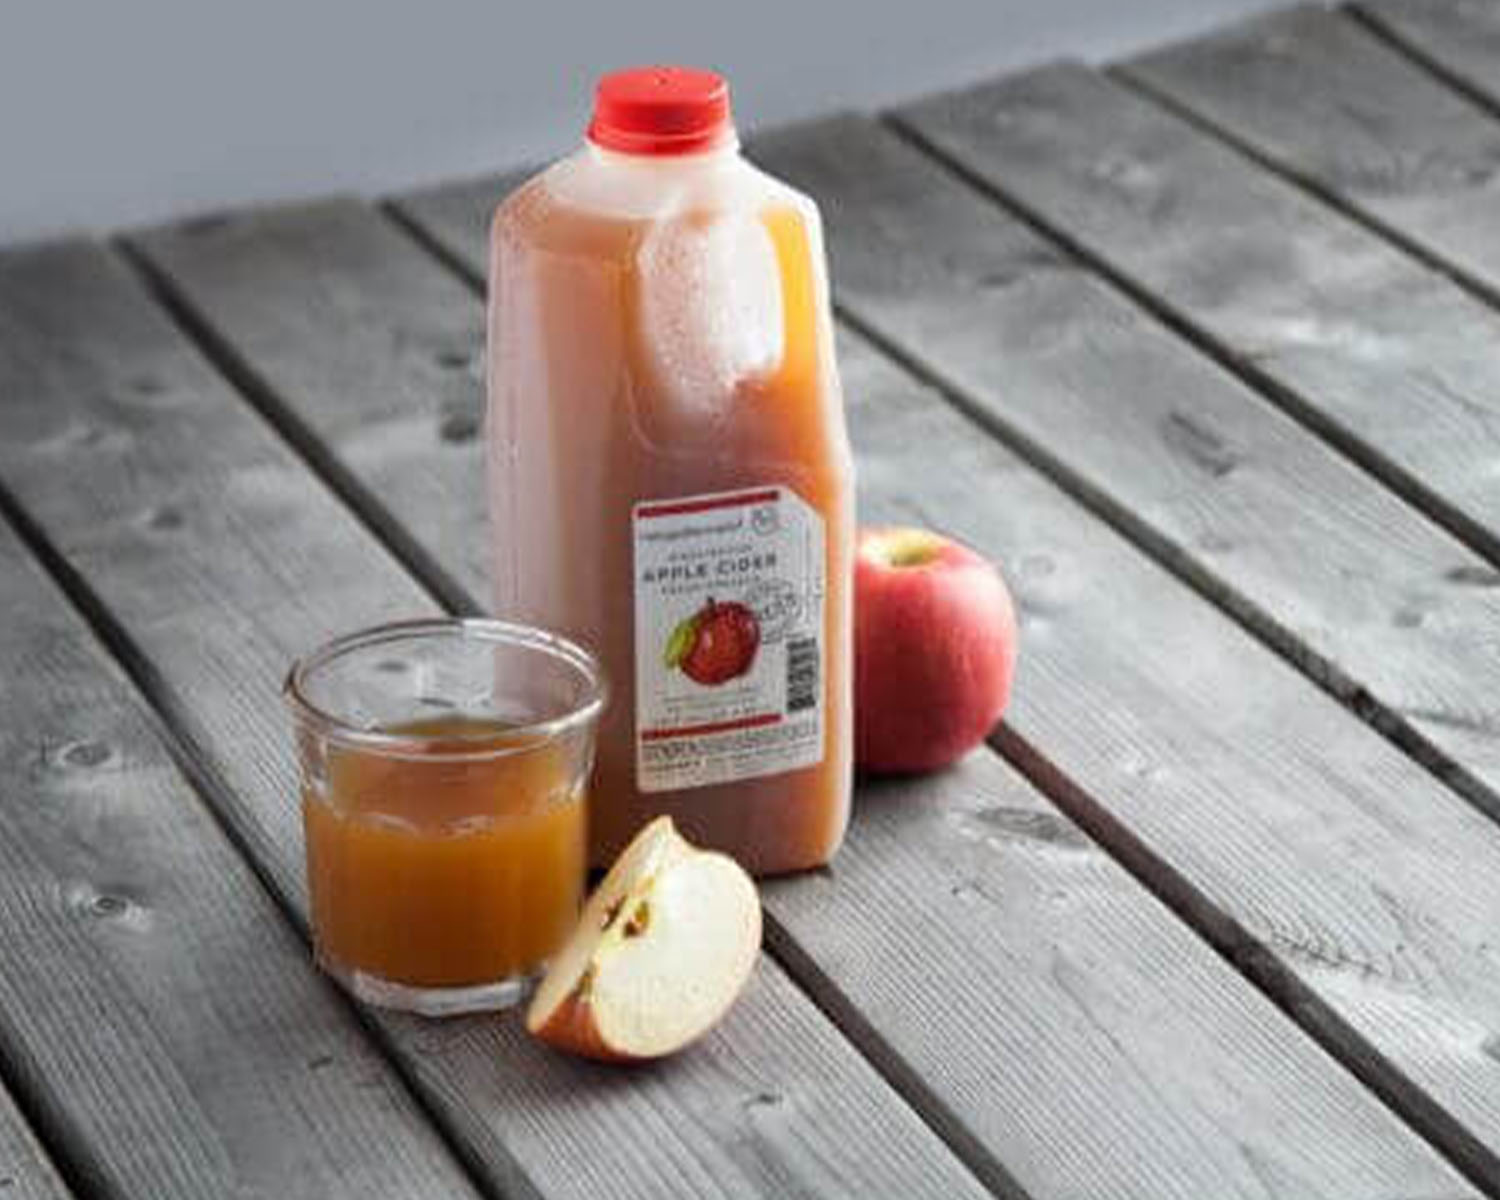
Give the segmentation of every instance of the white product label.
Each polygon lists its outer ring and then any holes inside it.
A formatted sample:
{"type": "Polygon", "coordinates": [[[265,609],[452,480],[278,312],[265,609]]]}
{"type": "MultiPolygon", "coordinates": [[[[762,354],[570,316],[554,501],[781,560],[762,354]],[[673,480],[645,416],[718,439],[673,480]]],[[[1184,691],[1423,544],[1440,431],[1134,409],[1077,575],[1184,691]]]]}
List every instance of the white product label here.
{"type": "Polygon", "coordinates": [[[769,487],[640,503],[633,508],[637,785],[643,793],[675,790],[764,776],[815,765],[823,759],[823,710],[825,579],[824,524],[820,515],[788,487],[769,487]]]}

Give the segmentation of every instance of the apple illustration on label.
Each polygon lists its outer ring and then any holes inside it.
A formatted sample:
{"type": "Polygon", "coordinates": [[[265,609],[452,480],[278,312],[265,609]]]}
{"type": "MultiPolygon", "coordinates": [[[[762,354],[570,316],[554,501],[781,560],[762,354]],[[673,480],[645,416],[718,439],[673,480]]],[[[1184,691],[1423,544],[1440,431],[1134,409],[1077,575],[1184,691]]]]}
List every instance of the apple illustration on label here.
{"type": "Polygon", "coordinates": [[[860,531],[855,566],[855,761],[862,769],[878,772],[918,772],[947,766],[984,740],[1002,715],[1010,694],[1017,654],[1016,618],[1010,594],[994,565],[969,548],[933,532],[909,528],[877,528],[860,531]]]}
{"type": "Polygon", "coordinates": [[[696,683],[706,686],[717,686],[744,675],[751,669],[760,643],[760,627],[754,612],[745,605],[737,602],[717,602],[710,597],[701,609],[678,623],[668,640],[663,659],[669,668],[677,668],[696,683]]]}
{"type": "Polygon", "coordinates": [[[526,1020],[528,1030],[545,1042],[572,1053],[606,1061],[627,1062],[660,1057],[680,1049],[717,1024],[748,981],[760,949],[763,918],[754,882],[731,856],[694,847],[679,834],[669,817],[658,817],[637,834],[588,901],[575,932],[556,958],[533,998],[526,1020]]]}

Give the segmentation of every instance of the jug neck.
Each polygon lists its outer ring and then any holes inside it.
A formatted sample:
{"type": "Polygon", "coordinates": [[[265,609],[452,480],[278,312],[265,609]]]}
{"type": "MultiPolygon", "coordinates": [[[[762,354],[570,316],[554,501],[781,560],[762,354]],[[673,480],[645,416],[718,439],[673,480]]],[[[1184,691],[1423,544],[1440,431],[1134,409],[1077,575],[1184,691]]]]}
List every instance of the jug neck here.
{"type": "Polygon", "coordinates": [[[586,155],[597,164],[607,168],[659,172],[664,170],[688,172],[713,169],[737,160],[740,155],[740,141],[731,128],[713,145],[693,151],[669,155],[651,154],[639,154],[612,149],[587,137],[584,144],[586,155]]]}

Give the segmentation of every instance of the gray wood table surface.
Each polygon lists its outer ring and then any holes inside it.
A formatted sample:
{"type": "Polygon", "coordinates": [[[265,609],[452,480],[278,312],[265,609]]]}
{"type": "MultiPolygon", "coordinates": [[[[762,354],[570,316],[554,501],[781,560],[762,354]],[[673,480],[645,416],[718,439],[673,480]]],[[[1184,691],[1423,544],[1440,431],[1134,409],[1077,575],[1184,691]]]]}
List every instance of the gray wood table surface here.
{"type": "Polygon", "coordinates": [[[0,249],[0,1067],[0,1197],[951,1197],[1430,1200],[1500,1195],[1500,0],[1374,0],[1350,9],[1296,8],[1105,67],[1058,63],[871,115],[841,115],[751,137],[749,154],[824,205],[862,518],[924,523],[967,540],[1002,563],[1022,610],[1023,655],[1013,708],[989,745],[953,770],[913,781],[860,781],[850,839],[831,869],[766,882],[767,948],[749,991],[720,1028],[680,1058],[632,1072],[570,1061],[528,1040],[515,1014],[436,1023],[360,1008],[311,967],[293,757],[276,689],[288,660],[335,632],[396,616],[478,611],[487,592],[481,435],[486,223],[518,171],[372,200],[344,197],[201,217],[160,228],[0,249]]]}

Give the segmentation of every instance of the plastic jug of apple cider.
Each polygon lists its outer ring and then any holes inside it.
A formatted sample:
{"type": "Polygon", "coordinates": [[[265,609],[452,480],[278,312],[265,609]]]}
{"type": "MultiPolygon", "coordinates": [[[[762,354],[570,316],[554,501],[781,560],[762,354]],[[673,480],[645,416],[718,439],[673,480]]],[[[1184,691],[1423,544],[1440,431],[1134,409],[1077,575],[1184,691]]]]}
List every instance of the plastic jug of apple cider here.
{"type": "Polygon", "coordinates": [[[593,646],[611,679],[588,820],[593,864],[605,866],[650,817],[669,814],[694,842],[727,851],[754,873],[784,872],[823,864],[836,852],[847,824],[851,785],[851,582],[854,524],[853,470],[836,367],[820,216],[812,200],[750,165],[739,153],[725,80],[711,72],[657,66],[604,76],[584,146],[521,186],[500,205],[492,227],[488,445],[496,603],[500,616],[554,628],[593,646]]]}

